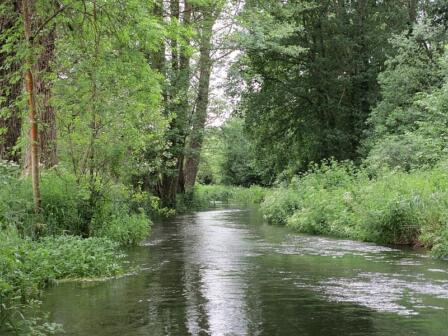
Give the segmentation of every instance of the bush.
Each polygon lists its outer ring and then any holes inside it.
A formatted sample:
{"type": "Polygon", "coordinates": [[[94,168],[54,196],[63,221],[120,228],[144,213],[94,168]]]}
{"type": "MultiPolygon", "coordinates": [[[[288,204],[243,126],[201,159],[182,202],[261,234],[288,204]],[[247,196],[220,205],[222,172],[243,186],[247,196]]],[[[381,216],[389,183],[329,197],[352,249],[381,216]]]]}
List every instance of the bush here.
{"type": "Polygon", "coordinates": [[[88,192],[83,188],[78,185],[74,176],[66,173],[60,175],[52,171],[42,174],[41,183],[41,192],[42,222],[45,226],[40,228],[41,234],[52,235],[68,234],[79,235],[87,231],[91,215],[88,202],[88,192]]]}
{"type": "Polygon", "coordinates": [[[117,242],[125,246],[137,245],[149,235],[151,222],[147,216],[143,213],[139,214],[135,214],[131,215],[125,214],[115,217],[109,222],[102,225],[97,235],[101,237],[105,237],[117,242]]]}
{"type": "Polygon", "coordinates": [[[126,245],[131,244],[136,244],[147,236],[149,232],[149,219],[144,215],[139,215],[143,212],[154,214],[162,211],[150,195],[142,192],[134,192],[121,184],[113,184],[105,186],[98,190],[93,203],[90,193],[86,187],[79,185],[74,177],[67,173],[49,171],[42,173],[41,186],[41,202],[42,212],[38,217],[34,213],[30,182],[28,178],[20,177],[20,173],[8,164],[3,164],[0,168],[7,171],[0,179],[3,188],[0,189],[0,223],[17,228],[23,237],[28,236],[34,238],[51,235],[78,235],[86,237],[94,235],[106,236],[126,245]]]}
{"type": "Polygon", "coordinates": [[[402,169],[406,171],[410,171],[414,169],[427,168],[433,167],[440,159],[441,156],[446,154],[444,150],[446,144],[442,141],[440,137],[433,137],[409,132],[402,135],[392,135],[378,141],[372,148],[366,161],[372,172],[377,172],[385,168],[394,169],[402,169]]]}
{"type": "Polygon", "coordinates": [[[260,204],[264,199],[267,189],[257,186],[252,186],[248,188],[232,186],[216,185],[205,185],[197,184],[192,194],[179,197],[177,208],[179,212],[186,212],[187,210],[196,209],[208,208],[217,204],[230,204],[230,203],[242,205],[251,205],[260,204]]]}
{"type": "Polygon", "coordinates": [[[370,180],[363,169],[352,169],[344,163],[341,165],[333,163],[314,169],[302,177],[290,183],[288,187],[279,188],[269,192],[262,206],[264,214],[271,222],[285,224],[299,231],[314,234],[322,234],[389,244],[405,244],[422,245],[433,249],[434,256],[448,255],[448,186],[448,175],[444,164],[430,170],[409,172],[391,171],[370,180]]]}
{"type": "Polygon", "coordinates": [[[267,221],[274,224],[286,224],[288,217],[292,215],[295,211],[301,207],[302,198],[297,191],[286,188],[278,188],[271,192],[269,192],[264,201],[261,208],[263,214],[267,221]]]}
{"type": "Polygon", "coordinates": [[[40,290],[52,281],[62,279],[71,279],[89,277],[107,277],[117,275],[123,271],[122,259],[124,255],[118,251],[118,244],[103,238],[94,238],[84,239],[72,236],[47,237],[37,241],[20,238],[16,230],[9,229],[0,231],[0,321],[0,325],[5,325],[10,328],[19,329],[25,332],[30,328],[44,330],[49,333],[58,330],[57,326],[43,322],[35,318],[27,319],[23,318],[23,311],[35,303],[34,299],[38,297],[40,290]]]}

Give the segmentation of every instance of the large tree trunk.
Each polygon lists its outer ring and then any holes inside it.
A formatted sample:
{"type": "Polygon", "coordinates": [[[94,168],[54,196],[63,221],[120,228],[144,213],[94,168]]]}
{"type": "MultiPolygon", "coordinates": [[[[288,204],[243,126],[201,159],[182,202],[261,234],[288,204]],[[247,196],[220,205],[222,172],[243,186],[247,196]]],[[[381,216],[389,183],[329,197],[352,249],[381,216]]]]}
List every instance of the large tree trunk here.
{"type": "MultiPolygon", "coordinates": [[[[171,51],[171,58],[169,63],[164,57],[157,56],[158,61],[152,63],[159,66],[159,71],[169,77],[169,87],[165,88],[164,101],[164,108],[167,114],[175,114],[175,117],[172,119],[167,132],[167,140],[170,145],[167,151],[171,154],[165,160],[163,170],[157,188],[158,195],[161,199],[163,206],[174,208],[176,205],[176,196],[178,192],[183,192],[184,188],[183,175],[183,167],[188,115],[189,109],[188,94],[190,86],[190,58],[187,48],[180,44],[176,37],[170,41],[171,51]],[[170,64],[170,72],[163,67],[170,64]]],[[[192,8],[185,0],[182,17],[180,15],[180,9],[179,0],[170,0],[170,14],[172,20],[182,20],[184,25],[187,26],[191,23],[191,16],[192,8]]],[[[183,41],[187,45],[189,41],[183,41]]],[[[163,56],[166,50],[162,50],[163,56]]],[[[159,8],[158,15],[161,15],[159,8]]]]}
{"type": "MultiPolygon", "coordinates": [[[[52,83],[49,77],[52,72],[52,62],[54,58],[56,31],[54,23],[49,22],[35,38],[35,43],[41,48],[41,52],[33,66],[36,104],[39,106],[39,114],[37,118],[39,126],[39,131],[38,135],[39,141],[39,161],[45,168],[50,168],[58,164],[56,140],[57,135],[55,110],[51,104],[51,99],[52,83]]],[[[24,165],[26,171],[30,171],[31,157],[31,147],[28,145],[24,165]]],[[[39,23],[32,26],[32,29],[37,30],[38,26],[43,22],[38,18],[34,21],[39,23]]],[[[35,0],[30,0],[30,4],[35,3],[35,0]]]]}
{"type": "Polygon", "coordinates": [[[187,147],[185,165],[184,169],[185,187],[187,191],[191,191],[194,186],[198,170],[200,158],[200,152],[202,147],[209,100],[209,93],[210,79],[212,67],[211,50],[212,44],[213,26],[215,21],[215,17],[212,12],[206,10],[203,12],[204,18],[200,41],[199,77],[198,92],[196,106],[192,120],[192,127],[187,147]]]}
{"type": "Polygon", "coordinates": [[[28,96],[29,121],[30,125],[30,146],[31,168],[32,185],[34,204],[34,209],[36,213],[40,213],[40,205],[41,201],[40,197],[39,174],[39,157],[38,153],[39,147],[38,132],[37,115],[33,77],[32,39],[31,26],[31,15],[30,0],[22,0],[22,11],[25,37],[27,48],[27,57],[25,74],[26,88],[28,96]]]}
{"type": "MultiPolygon", "coordinates": [[[[165,161],[163,164],[164,168],[160,175],[160,177],[155,190],[158,196],[161,200],[162,205],[168,207],[175,207],[176,189],[173,181],[175,181],[171,170],[166,167],[170,166],[165,161]]],[[[152,67],[165,77],[167,76],[167,62],[165,54],[166,50],[165,44],[164,41],[157,52],[151,53],[148,57],[151,63],[152,67]]],[[[168,114],[169,95],[170,93],[166,86],[165,82],[162,87],[162,101],[164,113],[168,114]]],[[[158,1],[154,7],[154,15],[162,21],[165,14],[164,5],[162,1],[158,1]]]]}
{"type": "MultiPolygon", "coordinates": [[[[20,72],[20,63],[14,51],[9,52],[0,52],[0,160],[10,160],[19,163],[21,154],[14,150],[21,133],[22,122],[19,113],[16,103],[21,93],[22,87],[22,81],[13,79],[17,77],[16,74],[20,72]]],[[[0,51],[7,42],[6,38],[13,35],[7,32],[14,30],[15,25],[20,16],[20,4],[18,0],[13,0],[5,12],[0,18],[0,31],[2,35],[0,39],[0,51]]]]}
{"type": "MultiPolygon", "coordinates": [[[[188,98],[188,94],[190,87],[190,77],[191,73],[190,64],[190,57],[187,48],[183,47],[180,52],[180,66],[179,79],[181,94],[179,105],[177,109],[182,115],[181,123],[180,144],[182,147],[182,153],[179,155],[177,169],[178,167],[178,192],[183,193],[185,192],[184,167],[186,139],[188,132],[187,128],[190,110],[190,107],[188,98]]],[[[186,27],[190,26],[192,13],[193,9],[189,1],[184,0],[183,25],[186,27]]],[[[185,41],[185,45],[189,45],[191,41],[185,41]]]]}

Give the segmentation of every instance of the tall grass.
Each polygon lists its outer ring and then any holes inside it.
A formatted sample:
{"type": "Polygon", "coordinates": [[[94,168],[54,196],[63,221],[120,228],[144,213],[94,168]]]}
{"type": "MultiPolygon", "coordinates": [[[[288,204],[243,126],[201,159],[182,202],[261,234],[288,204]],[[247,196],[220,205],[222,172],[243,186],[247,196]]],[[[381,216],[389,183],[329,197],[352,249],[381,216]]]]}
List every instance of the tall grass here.
{"type": "Polygon", "coordinates": [[[33,240],[21,237],[16,230],[10,228],[0,230],[0,333],[5,330],[15,330],[18,334],[35,335],[48,335],[60,330],[60,326],[49,323],[39,315],[28,316],[24,313],[38,304],[37,299],[41,290],[50,283],[59,279],[91,277],[107,277],[119,274],[123,271],[123,254],[118,251],[118,244],[104,238],[94,238],[82,239],[81,237],[69,236],[46,237],[38,240],[33,240]]]}
{"type": "Polygon", "coordinates": [[[424,246],[432,249],[435,256],[442,257],[448,255],[448,173],[444,164],[430,170],[409,172],[389,171],[373,178],[363,169],[357,169],[350,163],[328,162],[319,167],[315,167],[303,176],[292,181],[288,187],[279,188],[269,191],[261,207],[266,218],[272,223],[285,224],[301,232],[356,239],[388,244],[406,244],[424,246]]]}
{"type": "Polygon", "coordinates": [[[123,272],[122,254],[119,245],[136,245],[148,236],[151,224],[148,215],[154,204],[147,193],[135,192],[121,184],[111,184],[99,190],[94,204],[92,204],[88,188],[77,182],[73,176],[65,172],[46,171],[42,173],[41,184],[41,214],[34,214],[30,180],[22,175],[17,165],[0,162],[0,334],[7,328],[26,334],[52,334],[60,328],[37,316],[24,318],[23,311],[29,311],[29,307],[35,303],[41,289],[54,280],[72,278],[107,277],[123,272]]]}
{"type": "Polygon", "coordinates": [[[267,189],[259,186],[252,186],[248,188],[243,187],[219,185],[205,185],[197,184],[194,189],[193,193],[184,197],[179,197],[178,207],[178,211],[183,212],[194,209],[202,209],[224,204],[253,205],[262,203],[267,192],[267,189]]]}

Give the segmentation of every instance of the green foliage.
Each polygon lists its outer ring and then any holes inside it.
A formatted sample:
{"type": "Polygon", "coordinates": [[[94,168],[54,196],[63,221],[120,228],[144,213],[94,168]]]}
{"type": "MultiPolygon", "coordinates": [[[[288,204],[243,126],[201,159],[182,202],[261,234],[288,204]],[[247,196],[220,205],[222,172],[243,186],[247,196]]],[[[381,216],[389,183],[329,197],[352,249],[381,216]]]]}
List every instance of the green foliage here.
{"type": "Polygon", "coordinates": [[[262,211],[265,217],[270,223],[279,224],[285,224],[288,217],[294,213],[300,206],[301,199],[299,194],[290,190],[286,188],[278,188],[268,193],[262,205],[262,211]]]}
{"type": "Polygon", "coordinates": [[[333,157],[339,160],[359,158],[358,148],[371,109],[379,99],[378,75],[383,68],[387,56],[394,55],[395,50],[389,41],[393,35],[409,29],[409,9],[404,3],[387,1],[373,2],[305,1],[284,2],[252,0],[245,2],[245,8],[240,18],[245,30],[239,37],[241,47],[245,50],[234,70],[240,85],[234,85],[233,91],[243,91],[241,108],[244,114],[246,126],[254,141],[260,166],[277,175],[288,169],[296,174],[306,170],[310,162],[316,162],[333,157]]]}
{"type": "Polygon", "coordinates": [[[364,150],[368,155],[366,163],[373,172],[387,168],[408,170],[433,167],[446,153],[446,148],[448,144],[446,130],[448,123],[446,107],[447,97],[446,91],[448,70],[445,44],[447,40],[442,28],[425,23],[413,26],[412,34],[402,34],[395,37],[392,43],[397,50],[397,55],[386,62],[387,67],[385,71],[379,75],[382,99],[372,112],[368,121],[371,127],[368,131],[368,136],[364,144],[364,150]],[[427,45],[432,45],[431,49],[427,49],[427,45]]]}
{"type": "Polygon", "coordinates": [[[260,184],[262,180],[261,172],[257,164],[255,151],[252,143],[249,139],[244,126],[244,122],[240,119],[230,119],[222,128],[222,132],[221,134],[223,146],[223,159],[221,163],[221,183],[228,185],[234,185],[248,187],[255,184],[260,184]]]}
{"type": "Polygon", "coordinates": [[[54,171],[46,171],[42,176],[42,209],[41,214],[36,215],[33,210],[30,180],[17,174],[16,167],[9,164],[2,164],[2,169],[4,173],[0,179],[3,187],[0,191],[0,226],[17,228],[23,236],[40,237],[44,236],[65,234],[87,236],[104,236],[125,245],[136,245],[149,234],[151,222],[146,215],[163,212],[155,198],[146,193],[134,192],[121,184],[114,184],[98,190],[97,201],[92,207],[88,188],[78,184],[74,176],[68,173],[58,173],[54,171]]]}
{"type": "Polygon", "coordinates": [[[448,228],[444,228],[446,229],[442,232],[440,236],[434,237],[434,239],[432,247],[432,252],[434,256],[440,258],[444,258],[448,257],[448,228]]]}
{"type": "Polygon", "coordinates": [[[179,198],[178,207],[178,212],[185,212],[197,209],[204,209],[221,204],[233,204],[247,206],[260,204],[263,200],[267,191],[265,188],[258,186],[252,186],[248,188],[234,186],[214,185],[205,185],[197,184],[194,189],[193,194],[188,197],[183,198],[179,198]]]}
{"type": "Polygon", "coordinates": [[[288,186],[272,190],[268,193],[262,206],[266,218],[275,223],[284,223],[301,232],[320,234],[391,244],[421,244],[429,248],[434,247],[434,255],[445,256],[448,207],[448,176],[443,165],[427,171],[415,171],[411,173],[392,171],[370,180],[364,169],[356,169],[349,163],[339,164],[332,162],[315,168],[302,177],[295,180],[288,186]]]}
{"type": "Polygon", "coordinates": [[[105,237],[120,243],[121,245],[128,246],[137,245],[149,235],[151,222],[147,216],[143,213],[141,214],[136,214],[130,215],[124,214],[120,214],[116,217],[112,218],[110,222],[104,225],[99,231],[97,235],[101,237],[105,237]]]}
{"type": "MultiPolygon", "coordinates": [[[[161,92],[161,76],[152,69],[148,61],[147,54],[150,50],[155,50],[166,32],[159,24],[158,19],[153,16],[151,6],[140,1],[128,1],[119,6],[112,2],[104,2],[94,20],[87,20],[73,9],[70,25],[74,30],[62,30],[56,46],[55,72],[65,74],[54,79],[52,103],[58,112],[58,143],[60,160],[67,163],[66,167],[81,181],[102,187],[110,179],[125,181],[133,175],[150,174],[160,162],[152,157],[154,151],[159,152],[163,150],[163,139],[164,131],[169,119],[161,114],[159,107],[161,92]],[[114,28],[120,26],[119,32],[114,28]]],[[[73,6],[83,12],[82,3],[74,2],[73,6]]],[[[93,8],[90,3],[86,9],[92,14],[93,8]]]]}
{"type": "Polygon", "coordinates": [[[412,132],[401,135],[394,135],[388,136],[377,141],[370,150],[369,155],[365,162],[372,172],[380,171],[385,168],[401,169],[408,171],[420,168],[429,168],[433,166],[439,161],[442,156],[446,155],[445,148],[445,144],[443,138],[437,138],[433,136],[426,136],[412,132]]]}
{"type": "Polygon", "coordinates": [[[208,129],[206,135],[204,144],[202,149],[200,167],[198,174],[198,180],[203,184],[219,184],[249,187],[252,185],[270,185],[273,181],[273,176],[269,170],[257,159],[253,141],[250,139],[244,124],[244,120],[239,118],[230,118],[221,127],[208,129]]]}
{"type": "Polygon", "coordinates": [[[38,296],[41,289],[51,282],[60,279],[70,279],[90,277],[108,277],[120,274],[123,270],[123,254],[118,251],[116,243],[104,238],[95,238],[83,239],[79,237],[67,236],[47,237],[37,241],[21,238],[14,229],[2,229],[0,233],[0,320],[1,324],[24,333],[33,331],[37,334],[39,330],[43,335],[57,332],[60,328],[55,325],[47,323],[38,317],[28,319],[24,317],[23,310],[36,303],[35,300],[38,296]]]}

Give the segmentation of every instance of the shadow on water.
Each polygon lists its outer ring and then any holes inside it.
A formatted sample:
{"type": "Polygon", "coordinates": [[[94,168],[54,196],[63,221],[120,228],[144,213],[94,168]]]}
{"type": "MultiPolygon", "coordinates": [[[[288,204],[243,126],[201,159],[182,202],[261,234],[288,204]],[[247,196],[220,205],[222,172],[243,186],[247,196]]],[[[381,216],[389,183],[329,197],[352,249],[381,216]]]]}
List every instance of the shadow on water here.
{"type": "Polygon", "coordinates": [[[129,251],[131,262],[143,268],[138,274],[102,283],[62,284],[47,291],[42,309],[50,311],[52,320],[63,324],[67,335],[314,335],[448,335],[448,263],[434,261],[424,254],[351,241],[296,235],[284,228],[264,224],[256,211],[224,209],[197,213],[172,219],[156,225],[150,240],[143,246],[129,251]]]}

